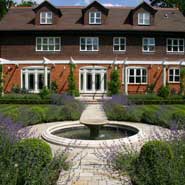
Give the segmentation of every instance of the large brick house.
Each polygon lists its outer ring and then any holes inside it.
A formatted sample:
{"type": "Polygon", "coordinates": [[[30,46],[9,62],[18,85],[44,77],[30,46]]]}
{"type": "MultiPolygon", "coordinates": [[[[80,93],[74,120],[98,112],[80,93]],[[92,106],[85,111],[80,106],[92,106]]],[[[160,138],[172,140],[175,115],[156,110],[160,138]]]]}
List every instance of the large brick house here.
{"type": "Polygon", "coordinates": [[[110,78],[110,73],[115,66],[119,71],[122,84],[121,89],[125,94],[132,93],[145,93],[148,85],[155,84],[155,92],[162,86],[169,84],[170,88],[177,92],[180,90],[180,67],[185,65],[184,59],[185,23],[185,18],[181,12],[175,8],[155,8],[144,2],[136,7],[105,7],[96,1],[90,4],[86,7],[77,6],[67,7],[56,7],[47,1],[34,8],[24,7],[12,7],[4,18],[0,21],[0,56],[5,79],[4,88],[4,92],[10,92],[13,86],[17,85],[30,91],[36,93],[45,86],[49,86],[52,81],[57,81],[59,93],[67,90],[68,86],[69,67],[70,63],[74,63],[76,67],[74,71],[77,85],[81,94],[106,93],[107,89],[107,83],[110,78]]]}

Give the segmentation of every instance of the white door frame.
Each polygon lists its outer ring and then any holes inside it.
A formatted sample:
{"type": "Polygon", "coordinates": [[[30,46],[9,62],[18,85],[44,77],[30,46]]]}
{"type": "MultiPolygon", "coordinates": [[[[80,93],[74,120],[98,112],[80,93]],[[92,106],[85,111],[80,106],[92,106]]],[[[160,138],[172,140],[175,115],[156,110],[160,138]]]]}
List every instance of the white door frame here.
{"type": "Polygon", "coordinates": [[[104,75],[107,74],[107,68],[99,66],[88,66],[80,68],[79,75],[79,87],[80,93],[106,93],[107,91],[107,89],[104,89],[104,75]],[[88,73],[92,74],[92,90],[87,90],[87,75],[88,73]],[[100,79],[101,81],[100,84],[101,82],[100,86],[101,84],[100,90],[96,90],[95,85],[95,78],[96,74],[100,74],[100,79]],[[83,75],[83,89],[81,89],[81,75],[83,75]]]}

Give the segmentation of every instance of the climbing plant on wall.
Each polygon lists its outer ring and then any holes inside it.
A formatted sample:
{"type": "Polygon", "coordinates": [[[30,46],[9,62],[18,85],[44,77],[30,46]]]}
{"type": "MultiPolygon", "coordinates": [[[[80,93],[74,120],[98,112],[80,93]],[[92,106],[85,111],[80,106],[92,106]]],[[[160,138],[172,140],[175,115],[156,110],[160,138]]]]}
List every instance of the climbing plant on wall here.
{"type": "Polygon", "coordinates": [[[110,76],[110,80],[108,84],[108,94],[110,95],[119,94],[121,85],[120,77],[119,72],[115,66],[114,67],[112,71],[110,76]]]}
{"type": "Polygon", "coordinates": [[[0,96],[2,96],[3,92],[3,67],[1,63],[0,68],[0,96]]]}
{"type": "Polygon", "coordinates": [[[181,94],[184,95],[185,95],[185,68],[181,68],[180,73],[180,80],[181,94]]]}
{"type": "Polygon", "coordinates": [[[74,76],[74,72],[75,66],[74,64],[70,64],[70,73],[68,79],[68,93],[73,96],[79,96],[79,92],[76,87],[76,81],[74,76]]]}

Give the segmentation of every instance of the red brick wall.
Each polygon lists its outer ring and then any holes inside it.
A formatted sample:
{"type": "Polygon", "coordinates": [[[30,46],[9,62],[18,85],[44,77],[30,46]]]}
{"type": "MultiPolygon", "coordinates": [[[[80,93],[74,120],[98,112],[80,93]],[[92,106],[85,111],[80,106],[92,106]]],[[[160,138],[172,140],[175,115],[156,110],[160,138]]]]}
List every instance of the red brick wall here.
{"type": "MultiPolygon", "coordinates": [[[[69,65],[65,64],[56,64],[55,66],[51,65],[47,66],[51,68],[51,81],[57,81],[58,87],[58,89],[60,93],[66,91],[68,88],[68,78],[70,70],[69,65]]],[[[10,92],[13,86],[13,85],[17,85],[21,86],[21,70],[22,68],[27,66],[27,67],[32,65],[20,65],[16,67],[15,65],[4,65],[3,69],[4,69],[5,82],[4,89],[5,87],[5,92],[10,92]]],[[[146,67],[148,70],[148,84],[154,83],[155,81],[156,85],[155,88],[155,92],[157,92],[162,85],[163,79],[162,73],[163,71],[162,65],[133,65],[135,66],[139,66],[146,67]]],[[[130,94],[141,93],[145,93],[147,89],[147,85],[134,85],[128,84],[128,93],[130,94]]],[[[93,66],[91,65],[86,65],[82,64],[84,65],[76,65],[74,72],[76,83],[77,88],[79,88],[79,71],[81,67],[88,66],[93,66]]],[[[118,65],[118,69],[120,74],[120,79],[122,83],[122,86],[121,91],[124,92],[123,68],[123,65],[118,65]]],[[[108,80],[110,80],[110,74],[113,68],[111,65],[98,65],[103,67],[107,67],[107,72],[108,80]]],[[[180,86],[179,82],[174,84],[169,84],[171,89],[175,89],[178,92],[180,90],[180,86]]],[[[167,69],[167,83],[168,81],[168,67],[167,69]]]]}

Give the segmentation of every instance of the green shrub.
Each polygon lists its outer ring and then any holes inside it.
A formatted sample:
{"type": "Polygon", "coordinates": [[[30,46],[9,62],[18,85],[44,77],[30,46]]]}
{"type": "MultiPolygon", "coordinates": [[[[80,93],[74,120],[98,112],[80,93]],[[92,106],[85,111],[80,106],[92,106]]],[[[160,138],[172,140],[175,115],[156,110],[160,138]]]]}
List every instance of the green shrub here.
{"type": "Polygon", "coordinates": [[[153,93],[149,93],[147,94],[142,94],[128,95],[129,100],[161,100],[162,98],[153,93]]]}
{"type": "Polygon", "coordinates": [[[17,163],[18,167],[18,184],[22,185],[23,184],[36,184],[34,183],[33,183],[37,176],[40,172],[47,164],[51,162],[52,158],[52,153],[49,145],[43,141],[38,139],[25,139],[23,140],[22,140],[16,144],[13,153],[13,158],[16,165],[17,163]]]}
{"type": "Polygon", "coordinates": [[[36,178],[36,180],[35,185],[39,184],[40,185],[52,185],[56,184],[57,181],[61,170],[68,170],[69,168],[69,164],[70,163],[66,162],[67,156],[63,154],[58,154],[60,155],[55,156],[51,162],[46,165],[46,166],[36,178]]]}
{"type": "Polygon", "coordinates": [[[180,73],[180,81],[181,93],[184,97],[185,93],[185,68],[181,68],[180,73]]]}
{"type": "Polygon", "coordinates": [[[19,85],[13,85],[13,86],[11,90],[12,93],[20,93],[21,91],[21,87],[20,89],[19,85]]]}
{"type": "Polygon", "coordinates": [[[127,154],[121,153],[120,154],[119,153],[115,159],[114,164],[115,168],[120,170],[124,173],[126,173],[130,175],[131,176],[133,175],[134,171],[133,167],[138,157],[137,153],[131,153],[127,154]]]}
{"type": "Polygon", "coordinates": [[[171,146],[173,150],[174,154],[174,158],[172,168],[170,175],[171,176],[170,178],[172,182],[171,184],[176,185],[182,185],[182,182],[185,182],[185,168],[184,170],[185,162],[185,140],[183,139],[179,139],[181,140],[176,140],[171,143],[171,146]]]}
{"type": "Polygon", "coordinates": [[[154,93],[154,88],[155,90],[156,83],[152,83],[152,84],[147,85],[147,93],[154,93]]]}
{"type": "Polygon", "coordinates": [[[46,120],[46,115],[47,117],[46,113],[47,111],[46,107],[34,106],[35,107],[31,107],[31,112],[32,110],[33,114],[37,115],[39,121],[37,122],[40,123],[47,121],[46,120]]]}
{"type": "MultiPolygon", "coordinates": [[[[0,184],[3,185],[10,185],[14,184],[16,185],[17,177],[17,169],[15,165],[13,160],[11,160],[12,151],[12,147],[14,143],[13,143],[11,139],[8,135],[5,130],[1,128],[0,133],[0,184]]],[[[12,138],[13,140],[14,142],[14,138],[12,138]]]]}
{"type": "Polygon", "coordinates": [[[75,108],[79,107],[74,103],[70,103],[65,105],[62,107],[62,109],[61,113],[63,113],[65,120],[79,120],[81,115],[81,111],[78,109],[75,108]]]}
{"type": "Polygon", "coordinates": [[[40,92],[39,94],[42,99],[47,98],[50,94],[50,90],[46,87],[44,87],[40,92]]]}
{"type": "Polygon", "coordinates": [[[14,121],[18,121],[20,122],[25,126],[34,125],[39,123],[43,123],[44,122],[43,117],[43,112],[44,111],[40,110],[44,108],[39,108],[33,107],[33,108],[25,106],[19,108],[19,112],[16,120],[14,121]]]}
{"type": "Polygon", "coordinates": [[[2,96],[3,92],[3,83],[4,81],[3,76],[4,78],[3,71],[3,67],[1,63],[0,66],[0,98],[2,96]]]}
{"type": "Polygon", "coordinates": [[[143,112],[142,116],[141,117],[141,122],[150,124],[154,124],[156,121],[156,112],[154,111],[150,111],[152,110],[143,112]]]}
{"type": "Polygon", "coordinates": [[[119,94],[120,90],[121,83],[120,78],[119,71],[117,69],[113,69],[113,71],[111,73],[110,77],[110,81],[108,83],[108,94],[111,95],[119,94]]]}
{"type": "Polygon", "coordinates": [[[74,74],[75,66],[74,64],[70,64],[70,73],[68,77],[68,91],[69,95],[74,96],[79,96],[79,92],[76,86],[76,82],[74,74]]]}
{"type": "Polygon", "coordinates": [[[158,95],[161,97],[165,98],[169,97],[170,93],[170,87],[168,86],[164,87],[161,87],[159,90],[158,95]]]}
{"type": "Polygon", "coordinates": [[[124,105],[116,104],[107,104],[103,106],[105,107],[104,108],[107,116],[109,120],[113,120],[122,121],[127,120],[127,118],[126,109],[122,106],[124,105]]]}
{"type": "Polygon", "coordinates": [[[57,93],[58,90],[58,86],[56,81],[52,81],[51,83],[51,87],[50,88],[52,92],[53,93],[57,93]]]}
{"type": "Polygon", "coordinates": [[[182,110],[174,113],[173,112],[172,119],[174,120],[177,127],[179,129],[185,128],[185,111],[182,110]]]}
{"type": "Polygon", "coordinates": [[[36,104],[51,104],[51,100],[49,99],[45,99],[41,100],[37,99],[33,100],[35,99],[0,99],[0,104],[29,104],[27,105],[36,104]]]}
{"type": "Polygon", "coordinates": [[[168,115],[164,114],[165,109],[164,111],[161,107],[159,110],[148,110],[144,112],[143,113],[141,117],[141,122],[146,123],[153,125],[156,125],[164,127],[168,127],[170,126],[169,124],[169,120],[168,115]]]}
{"type": "Polygon", "coordinates": [[[138,112],[133,109],[133,110],[128,109],[126,113],[127,114],[126,118],[127,116],[127,121],[136,122],[140,122],[141,120],[141,115],[137,113],[138,112]]]}
{"type": "Polygon", "coordinates": [[[46,119],[46,122],[50,122],[63,121],[65,120],[65,112],[64,114],[62,106],[59,106],[52,105],[48,106],[48,108],[45,114],[47,115],[45,119],[46,119]]]}
{"type": "Polygon", "coordinates": [[[164,142],[160,141],[153,141],[146,143],[142,148],[139,156],[135,164],[135,180],[137,185],[167,185],[171,184],[170,178],[169,175],[171,161],[173,160],[174,156],[171,148],[170,145],[164,142]]]}

